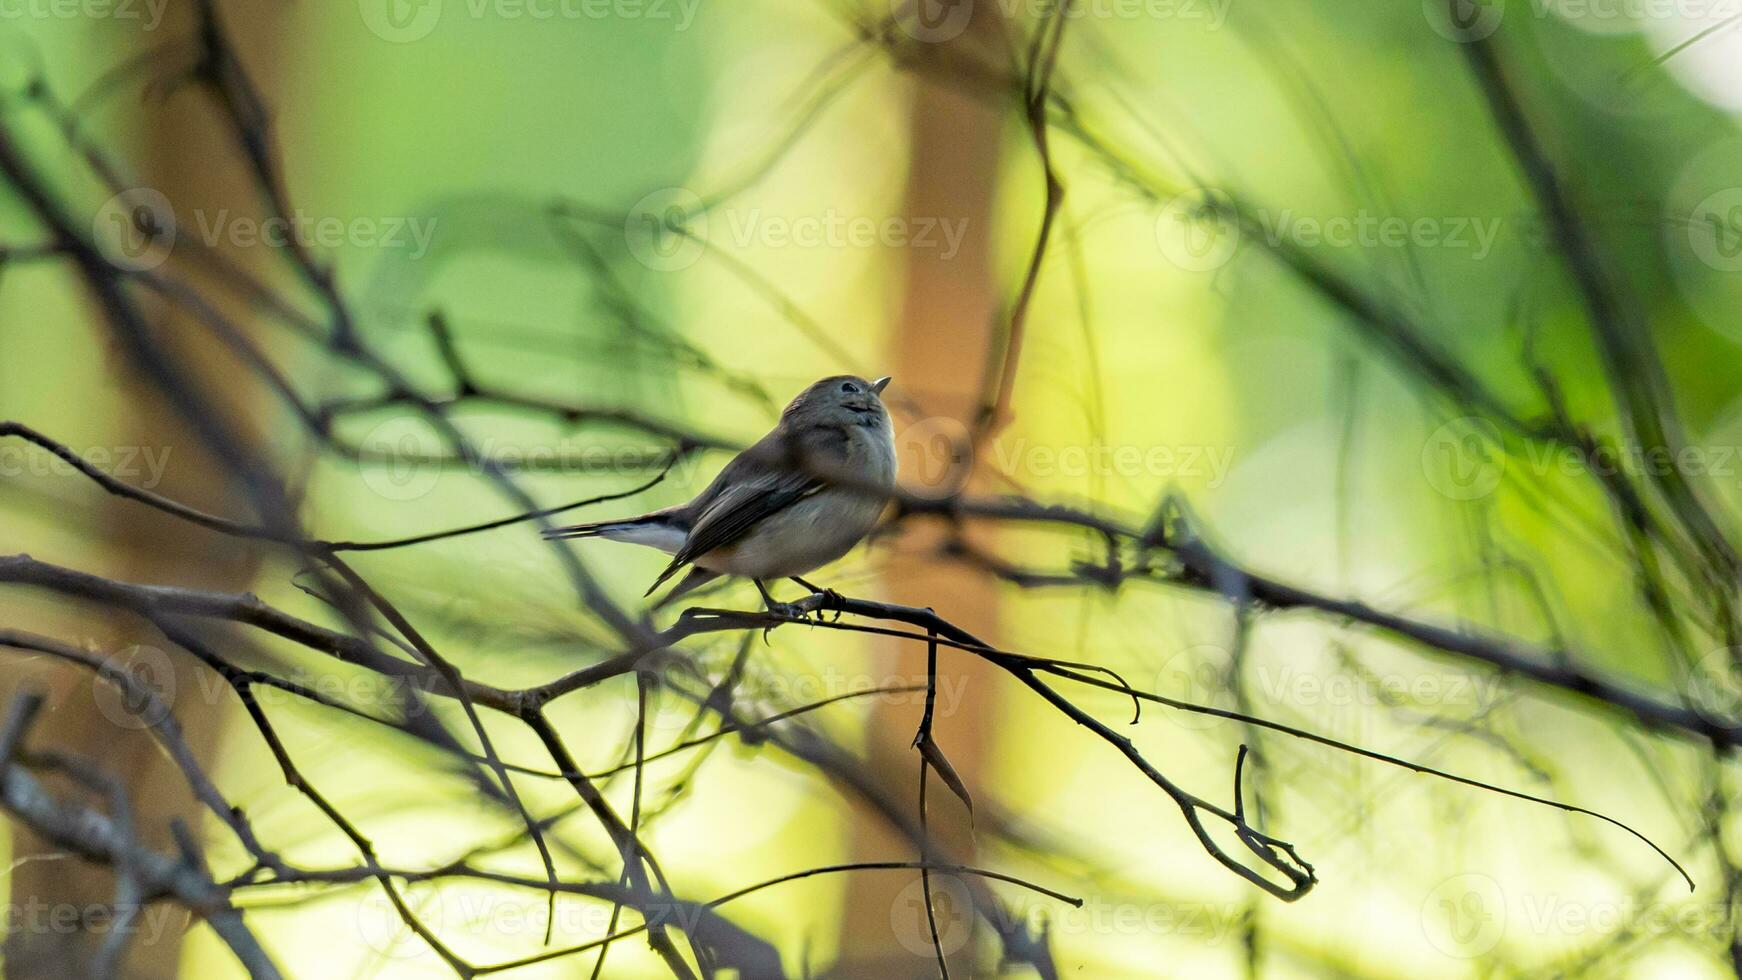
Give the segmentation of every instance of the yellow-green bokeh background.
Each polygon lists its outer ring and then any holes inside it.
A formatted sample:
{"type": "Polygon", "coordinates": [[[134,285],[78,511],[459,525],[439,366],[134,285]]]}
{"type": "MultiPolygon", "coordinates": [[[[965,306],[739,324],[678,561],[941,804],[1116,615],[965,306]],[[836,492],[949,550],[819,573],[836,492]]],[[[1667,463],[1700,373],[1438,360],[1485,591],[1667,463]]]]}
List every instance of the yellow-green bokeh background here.
{"type": "MultiPolygon", "coordinates": [[[[298,4],[286,15],[273,122],[296,207],[312,216],[433,221],[435,244],[426,254],[349,243],[328,253],[379,347],[431,384],[442,376],[419,319],[440,306],[481,375],[531,392],[632,407],[746,443],[771,423],[773,408],[719,380],[753,378],[779,401],[823,373],[880,370],[903,279],[899,248],[784,245],[733,233],[746,222],[898,214],[906,185],[908,77],[878,54],[849,70],[850,18],[882,15],[827,3],[751,0],[544,19],[448,0],[427,35],[401,42],[371,30],[369,3],[298,4]],[[674,272],[646,268],[608,228],[591,230],[648,322],[630,331],[546,214],[558,197],[621,211],[650,191],[728,187],[784,143],[812,93],[851,73],[769,170],[707,219],[712,253],[674,272]],[[845,364],[792,322],[795,307],[851,356],[845,364]],[[672,357],[675,336],[714,367],[672,357]],[[742,267],[772,285],[792,308],[773,303],[742,267]]],[[[1203,854],[1171,804],[1109,750],[1012,685],[962,692],[995,705],[983,803],[1071,847],[1053,863],[988,842],[982,860],[1085,897],[1083,914],[998,888],[1051,935],[1066,976],[1229,976],[1247,969],[1240,922],[1257,916],[1266,976],[1722,976],[1728,912],[1697,822],[1703,753],[1474,667],[1305,616],[1259,617],[1244,657],[1250,708],[1269,718],[1618,816],[1683,858],[1702,886],[1692,897],[1651,853],[1613,828],[1265,735],[1267,830],[1299,845],[1323,881],[1296,906],[1262,898],[1203,854]],[[1469,894],[1498,897],[1467,922],[1453,908],[1469,894]]],[[[1398,611],[1550,641],[1552,628],[1507,561],[1538,573],[1557,626],[1597,669],[1667,692],[1680,681],[1591,482],[1518,454],[1493,492],[1454,500],[1432,447],[1452,412],[1348,329],[1346,318],[1250,242],[1210,271],[1169,261],[1165,210],[1067,137],[1054,136],[1068,204],[1033,308],[1011,426],[992,450],[1032,496],[1086,502],[1141,521],[1169,492],[1183,494],[1228,552],[1264,572],[1398,611]],[[1167,466],[1071,469],[1054,454],[1100,446],[1172,450],[1167,466]]],[[[1068,28],[1059,82],[1094,128],[1148,175],[1239,191],[1280,222],[1373,214],[1497,228],[1490,250],[1432,244],[1319,246],[1312,253],[1400,304],[1525,415],[1541,409],[1519,356],[1528,336],[1581,418],[1614,433],[1609,397],[1578,308],[1454,46],[1435,33],[1420,4],[1232,3],[1093,7],[1068,28]]],[[[1736,275],[1699,262],[1686,220],[1699,201],[1742,181],[1737,61],[1697,51],[1655,68],[1650,59],[1700,28],[1694,19],[1603,20],[1513,0],[1501,27],[1550,150],[1563,162],[1663,356],[1691,442],[1718,456],[1742,443],[1736,275]]],[[[423,620],[466,673],[505,687],[536,682],[577,665],[574,638],[599,639],[531,531],[521,528],[361,559],[362,569],[423,620]]],[[[681,893],[704,898],[786,872],[852,858],[841,799],[799,763],[721,745],[685,799],[647,834],[681,893]]],[[[1235,625],[1224,603],[1150,585],[1119,591],[1008,592],[1001,635],[1008,648],[1112,666],[1138,687],[1234,707],[1223,685],[1235,625]]],[[[269,705],[328,796],[358,818],[390,865],[421,865],[515,830],[436,758],[313,707],[269,705]]],[[[65,266],[29,263],[0,278],[0,410],[77,446],[104,446],[128,406],[116,402],[90,309],[65,266]]],[[[468,473],[387,475],[324,459],[307,469],[306,523],[328,537],[392,537],[502,514],[505,503],[468,473]]],[[[425,976],[446,972],[361,888],[252,913],[265,944],[299,976],[425,976]]],[[[355,855],[282,780],[247,725],[235,724],[216,772],[221,786],[297,861],[343,866],[355,855]]],[[[0,548],[80,567],[101,553],[75,517],[96,493],[68,476],[28,472],[0,480],[0,548]]],[[[157,38],[115,19],[17,15],[0,22],[6,53],[30,52],[67,94],[157,38]]],[[[537,950],[542,899],[503,889],[411,889],[463,954],[494,961],[537,950]]],[[[843,908],[841,878],[814,878],[730,905],[732,919],[779,944],[789,967],[830,961],[843,908]]],[[[1242,728],[1154,711],[1125,733],[1178,783],[1223,799],[1242,728]]],[[[1039,217],[1039,169],[1013,114],[992,230],[1000,292],[1013,296],[1039,217]]],[[[830,686],[887,673],[854,636],[783,628],[754,653],[768,673],[830,686]]],[[[553,715],[586,768],[616,762],[635,717],[628,680],[560,701],[553,715]]],[[[647,446],[641,437],[482,412],[465,416],[468,431],[498,446],[647,446]]],[[[661,559],[602,542],[580,548],[616,598],[634,608],[661,559]]],[[[24,126],[78,214],[94,213],[104,195],[41,125],[24,126]]],[[[1011,558],[1054,567],[1088,555],[1092,542],[1057,533],[1008,532],[999,543],[1011,558]]],[[[288,340],[274,351],[316,398],[367,390],[288,340]]],[[[632,485],[640,472],[530,478],[551,503],[632,485]]],[[[136,132],[134,91],[102,101],[90,126],[123,157],[136,132]]],[[[713,453],[622,508],[674,504],[700,488],[724,458],[713,453]]],[[[188,975],[233,974],[230,955],[197,928],[185,954],[188,975]]],[[[327,615],[269,564],[257,591],[304,616],[327,615]]],[[[816,717],[849,747],[862,744],[865,706],[844,704],[816,717]]],[[[826,573],[837,588],[875,590],[875,548],[826,573]]],[[[653,975],[658,961],[636,940],[612,949],[612,975],[653,975]]],[[[1738,500],[1742,461],[1702,485],[1722,510],[1738,500]]],[[[538,759],[532,737],[506,723],[491,728],[508,756],[538,759]]],[[[0,194],[7,244],[33,234],[18,201],[0,194]]],[[[566,804],[566,789],[527,781],[538,809],[566,804]]],[[[300,460],[305,438],[278,415],[284,459],[300,460]]],[[[1109,722],[1130,710],[1118,697],[1082,695],[1109,722]]],[[[575,911],[562,920],[571,942],[604,925],[575,911]]],[[[362,440],[379,424],[414,426],[384,414],[347,423],[362,440]]],[[[579,959],[524,970],[524,976],[574,976],[579,959]]],[[[669,740],[686,718],[673,709],[653,729],[669,740]]],[[[574,831],[590,855],[609,854],[596,831],[574,831]]],[[[526,847],[504,865],[537,871],[526,847]]]]}

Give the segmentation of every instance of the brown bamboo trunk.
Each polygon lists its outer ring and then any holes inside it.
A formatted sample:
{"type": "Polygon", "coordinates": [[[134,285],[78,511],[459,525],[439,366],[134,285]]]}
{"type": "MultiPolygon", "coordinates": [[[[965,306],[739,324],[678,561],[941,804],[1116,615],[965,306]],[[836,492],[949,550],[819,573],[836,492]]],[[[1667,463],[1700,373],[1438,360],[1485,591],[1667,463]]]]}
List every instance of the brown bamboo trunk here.
{"type": "MultiPolygon", "coordinates": [[[[36,662],[15,676],[11,686],[33,685],[46,690],[52,708],[32,732],[33,743],[90,757],[125,781],[143,844],[173,852],[168,820],[180,816],[197,834],[206,821],[182,778],[124,702],[84,671],[36,662]]],[[[176,254],[165,267],[212,299],[223,294],[183,260],[188,239],[198,234],[201,216],[256,214],[259,204],[228,134],[219,126],[203,93],[189,85],[167,99],[123,100],[141,112],[131,154],[124,145],[109,145],[147,185],[171,201],[178,224],[176,254]]],[[[15,865],[8,882],[16,914],[3,949],[9,979],[83,976],[109,932],[115,879],[108,869],[50,855],[56,850],[14,824],[12,847],[15,865]]],[[[91,526],[109,550],[102,572],[124,579],[229,590],[246,589],[257,565],[257,552],[118,498],[101,497],[91,526]]],[[[118,391],[112,458],[163,463],[154,491],[198,507],[223,513],[247,514],[244,503],[174,410],[117,356],[106,365],[118,391]]],[[[169,699],[195,753],[208,763],[215,756],[227,703],[211,682],[201,683],[189,658],[149,629],[118,615],[62,616],[63,634],[93,641],[169,699]]],[[[155,305],[149,308],[161,330],[159,342],[198,382],[202,391],[245,432],[258,423],[259,388],[198,322],[155,305]]],[[[166,978],[177,975],[188,916],[168,904],[145,909],[131,931],[121,972],[127,977],[166,978]]],[[[268,96],[277,15],[260,6],[250,10],[241,52],[268,96]]],[[[242,248],[218,248],[242,267],[266,271],[280,259],[263,246],[242,248]]],[[[166,12],[160,36],[193,36],[192,4],[173,3],[166,12]]],[[[220,300],[216,306],[254,333],[251,315],[241,303],[220,300]]],[[[120,476],[150,482],[155,469],[139,464],[120,476]]],[[[91,326],[104,336],[100,310],[91,306],[91,326]]],[[[69,489],[68,502],[84,498],[69,489]]]]}
{"type": "MultiPolygon", "coordinates": [[[[906,252],[906,292],[891,354],[898,450],[904,486],[941,491],[977,413],[983,367],[994,354],[994,323],[999,303],[990,267],[994,204],[1005,116],[993,101],[974,97],[929,71],[918,71],[912,98],[906,212],[910,220],[964,222],[965,232],[957,253],[915,247],[906,252]],[[901,410],[903,396],[923,405],[924,418],[901,410]]],[[[918,874],[856,875],[849,884],[837,975],[884,978],[937,976],[935,954],[918,874]]],[[[883,590],[894,602],[933,607],[950,620],[995,644],[999,633],[997,584],[979,572],[936,558],[942,528],[916,525],[904,535],[883,576],[883,590]]],[[[987,723],[996,716],[997,680],[982,662],[941,651],[934,738],[972,791],[992,742],[987,723]]],[[[871,719],[870,761],[890,793],[917,812],[919,756],[912,745],[922,706],[906,703],[879,703],[871,719]]],[[[978,928],[964,888],[948,878],[933,876],[933,901],[940,941],[956,976],[970,975],[978,928]]],[[[927,798],[930,830],[956,860],[970,863],[974,850],[965,807],[933,776],[927,798]]],[[[921,43],[918,56],[940,59],[966,53],[985,63],[1000,51],[996,5],[977,4],[966,30],[953,39],[921,43]]],[[[859,819],[854,824],[855,860],[916,859],[915,849],[875,819],[859,819]]],[[[906,683],[926,677],[926,651],[917,643],[888,641],[879,652],[906,683]]]]}

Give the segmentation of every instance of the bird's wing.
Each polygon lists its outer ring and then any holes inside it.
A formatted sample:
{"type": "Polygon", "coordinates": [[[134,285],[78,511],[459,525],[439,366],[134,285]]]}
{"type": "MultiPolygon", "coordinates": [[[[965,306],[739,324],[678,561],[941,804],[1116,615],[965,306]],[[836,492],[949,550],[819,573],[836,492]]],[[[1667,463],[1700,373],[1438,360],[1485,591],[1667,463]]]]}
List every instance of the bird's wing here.
{"type": "Polygon", "coordinates": [[[682,548],[648,590],[649,594],[684,565],[709,552],[736,543],[760,521],[824,489],[827,481],[781,463],[798,451],[805,458],[826,459],[839,453],[840,435],[828,432],[815,432],[799,436],[796,447],[781,444],[773,433],[729,463],[705,492],[691,504],[694,519],[682,548]]]}
{"type": "Polygon", "coordinates": [[[826,485],[820,479],[795,471],[762,470],[753,474],[741,474],[741,478],[722,488],[703,506],[683,546],[649,590],[649,594],[684,565],[714,550],[737,542],[762,520],[821,490],[826,485]]]}

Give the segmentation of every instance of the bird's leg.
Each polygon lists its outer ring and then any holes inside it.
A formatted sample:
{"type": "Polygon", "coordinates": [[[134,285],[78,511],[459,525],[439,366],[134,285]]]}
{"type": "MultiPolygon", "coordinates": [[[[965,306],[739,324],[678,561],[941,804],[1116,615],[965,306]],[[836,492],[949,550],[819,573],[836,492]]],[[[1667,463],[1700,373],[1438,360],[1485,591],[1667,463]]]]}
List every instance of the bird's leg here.
{"type": "Polygon", "coordinates": [[[772,596],[768,590],[763,580],[759,578],[753,578],[752,580],[759,592],[767,607],[771,610],[780,605],[772,596]]]}
{"type": "Polygon", "coordinates": [[[791,576],[790,579],[816,596],[822,597],[827,605],[834,607],[835,614],[834,618],[838,621],[842,613],[840,606],[844,601],[844,597],[833,589],[819,587],[798,576],[791,576]]]}
{"type": "Polygon", "coordinates": [[[802,620],[807,618],[805,611],[796,604],[779,602],[772,596],[763,580],[759,578],[751,579],[756,586],[769,612],[789,618],[802,620]]]}

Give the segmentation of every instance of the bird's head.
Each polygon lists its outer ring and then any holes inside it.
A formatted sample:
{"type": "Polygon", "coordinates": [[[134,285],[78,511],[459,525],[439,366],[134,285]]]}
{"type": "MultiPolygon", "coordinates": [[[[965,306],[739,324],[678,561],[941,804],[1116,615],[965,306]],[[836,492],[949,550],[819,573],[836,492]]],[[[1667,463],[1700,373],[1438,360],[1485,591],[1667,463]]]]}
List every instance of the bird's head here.
{"type": "Polygon", "coordinates": [[[887,377],[872,382],[855,376],[842,375],[825,378],[814,383],[796,397],[783,412],[783,424],[802,426],[837,426],[858,425],[876,428],[889,428],[890,419],[880,397],[891,379],[887,377]]]}

